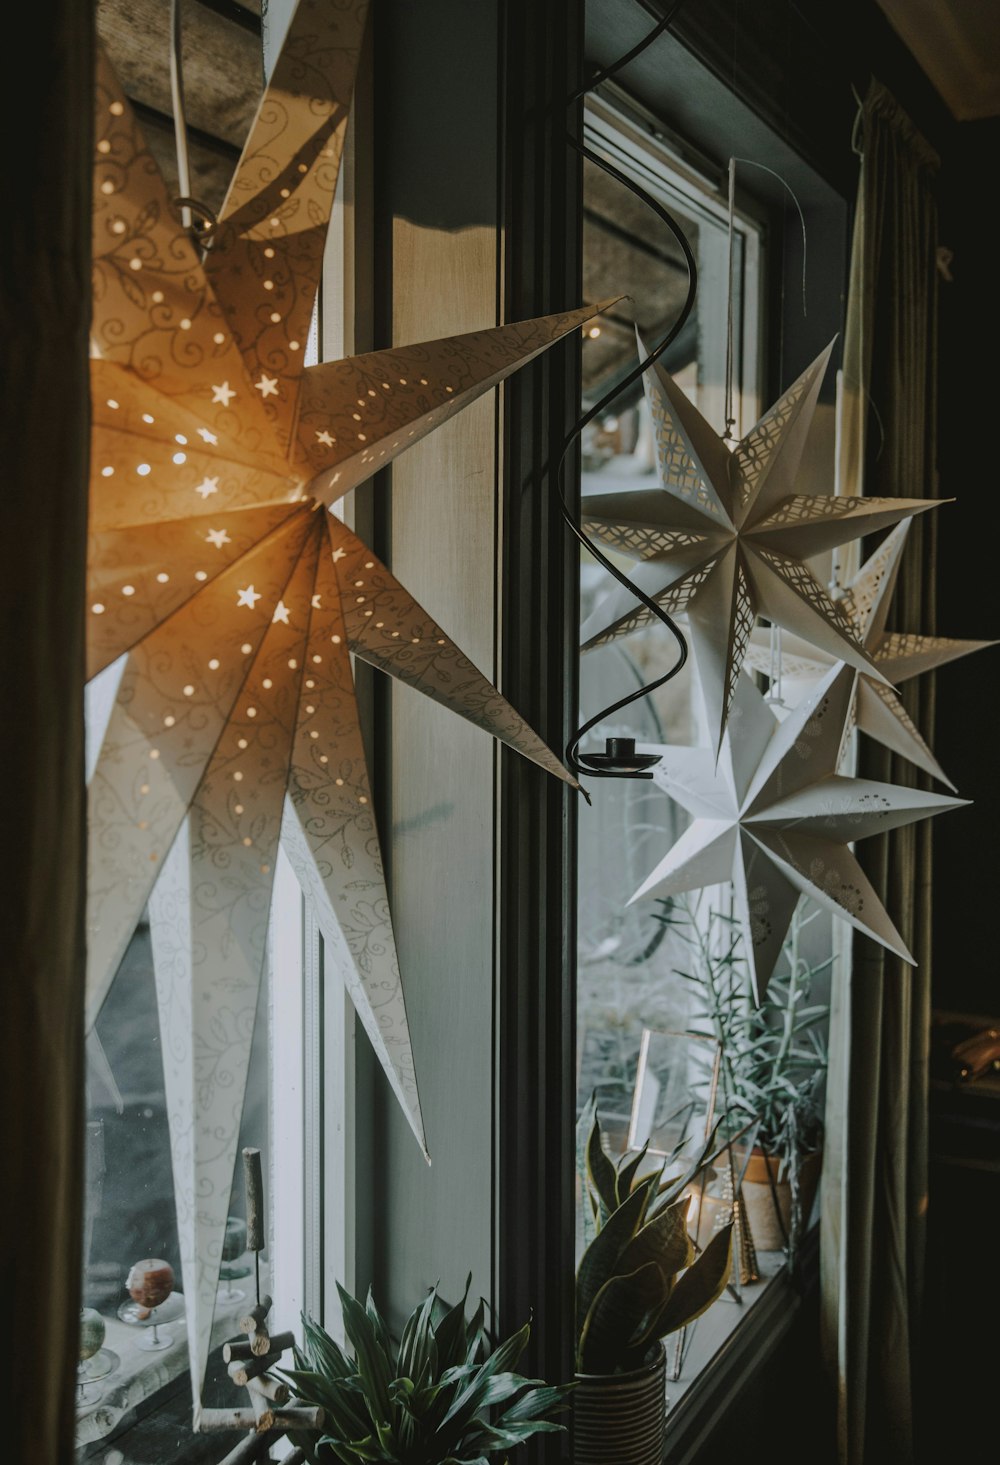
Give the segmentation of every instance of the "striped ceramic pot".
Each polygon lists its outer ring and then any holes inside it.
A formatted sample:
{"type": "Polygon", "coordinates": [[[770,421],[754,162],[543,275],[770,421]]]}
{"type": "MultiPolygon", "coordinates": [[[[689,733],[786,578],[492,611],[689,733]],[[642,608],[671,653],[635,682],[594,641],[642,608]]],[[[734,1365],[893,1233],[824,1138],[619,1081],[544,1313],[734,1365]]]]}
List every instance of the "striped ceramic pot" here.
{"type": "Polygon", "coordinates": [[[666,1400],[666,1360],[663,1345],[657,1345],[655,1356],[639,1369],[629,1373],[604,1375],[576,1374],[577,1386],[573,1393],[574,1465],[662,1465],[666,1400]]]}

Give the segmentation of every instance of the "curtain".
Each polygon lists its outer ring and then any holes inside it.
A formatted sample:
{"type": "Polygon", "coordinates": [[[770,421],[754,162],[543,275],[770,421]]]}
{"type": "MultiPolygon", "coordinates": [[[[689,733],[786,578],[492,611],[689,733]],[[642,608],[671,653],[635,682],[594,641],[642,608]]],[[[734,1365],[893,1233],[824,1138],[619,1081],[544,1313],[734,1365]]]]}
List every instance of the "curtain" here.
{"type": "MultiPolygon", "coordinates": [[[[919,1317],[927,1185],[927,1101],[931,971],[931,820],[859,844],[857,856],[917,962],[912,968],[865,937],[854,937],[852,971],[838,992],[832,1020],[822,1243],[824,1345],[837,1382],[838,1457],[842,1465],[909,1465],[913,1458],[913,1390],[919,1317]]],[[[842,394],[841,489],[871,496],[935,497],[936,213],[931,187],[938,161],[890,93],[873,80],[859,115],[857,141],[861,164],[852,252],[842,394]]],[[[916,517],[909,535],[887,629],[935,634],[934,580],[936,513],[916,517]]],[[[862,740],[858,776],[930,787],[914,768],[877,744],[862,740]]],[[[903,696],[907,712],[927,739],[933,735],[934,683],[932,674],[906,683],[903,696]]]]}
{"type": "Polygon", "coordinates": [[[54,0],[51,4],[19,7],[1,108],[6,212],[0,238],[0,403],[3,485],[0,531],[0,623],[4,640],[5,704],[0,719],[0,755],[3,771],[2,825],[7,865],[0,919],[3,971],[0,1008],[0,1108],[4,1123],[0,1292],[4,1308],[5,1362],[4,1458],[39,1465],[66,1465],[73,1459],[82,1215],[83,1048],[82,1034],[85,811],[83,704],[84,664],[84,592],[88,440],[88,356],[93,5],[86,0],[54,0]]]}

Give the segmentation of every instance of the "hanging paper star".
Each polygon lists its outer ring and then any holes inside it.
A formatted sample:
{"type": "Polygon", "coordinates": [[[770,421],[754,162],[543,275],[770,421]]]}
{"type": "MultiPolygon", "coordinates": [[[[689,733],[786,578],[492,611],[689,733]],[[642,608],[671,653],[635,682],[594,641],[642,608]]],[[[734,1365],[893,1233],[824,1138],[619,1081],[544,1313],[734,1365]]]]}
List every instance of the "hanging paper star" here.
{"type": "Polygon", "coordinates": [[[99,58],[96,104],[89,675],[126,658],[90,791],[88,1014],[92,1024],[148,899],[151,919],[196,1411],[204,1374],[262,963],[279,832],[379,1058],[421,1145],[424,1141],[403,998],[350,664],[353,653],[433,698],[570,783],[559,761],[363,543],[324,507],[596,312],[588,309],[306,368],[303,364],[367,8],[366,0],[299,0],[204,261],[186,233],[106,57],[99,58]]]}
{"type": "MultiPolygon", "coordinates": [[[[838,602],[850,620],[860,642],[892,687],[861,672],[857,678],[854,714],[858,729],[953,789],[956,785],[948,778],[909,715],[893,687],[927,671],[997,643],[992,641],[960,640],[903,633],[886,633],[886,619],[910,522],[900,523],[861,567],[838,602]]],[[[766,674],[807,679],[823,676],[833,660],[797,637],[781,636],[780,669],[773,665],[769,632],[756,631],[747,655],[747,665],[766,674]]]]}
{"type": "MultiPolygon", "coordinates": [[[[796,477],[832,345],[817,359],[741,442],[731,451],[659,364],[645,373],[644,381],[655,430],[661,488],[588,496],[583,503],[583,527],[605,543],[643,562],[633,578],[649,596],[671,613],[686,610],[692,642],[703,665],[702,689],[713,744],[718,751],[756,617],[759,613],[850,664],[880,677],[855,635],[847,615],[829,596],[804,562],[813,556],[938,504],[936,500],[846,498],[796,493],[796,477]]],[[[597,608],[582,630],[587,649],[626,634],[649,621],[652,615],[621,587],[597,608]]]]}
{"type": "Polygon", "coordinates": [[[854,670],[842,663],[830,669],[814,693],[779,724],[748,676],[739,678],[719,763],[708,749],[644,746],[662,757],[652,774],[659,785],[695,817],[689,827],[631,899],[673,896],[731,879],[756,999],[762,1000],[799,896],[804,894],[911,963],[910,954],[849,847],[854,841],[916,821],[967,802],[904,787],[839,776],[836,772],[853,694],[854,670]]]}

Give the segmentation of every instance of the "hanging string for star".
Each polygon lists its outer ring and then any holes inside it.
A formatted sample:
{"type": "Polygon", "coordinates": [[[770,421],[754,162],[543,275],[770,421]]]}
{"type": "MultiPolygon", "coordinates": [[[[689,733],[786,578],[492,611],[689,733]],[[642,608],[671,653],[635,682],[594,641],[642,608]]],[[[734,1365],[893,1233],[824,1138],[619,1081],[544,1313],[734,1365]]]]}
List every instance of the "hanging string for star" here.
{"type": "Polygon", "coordinates": [[[218,224],[214,213],[208,206],[192,196],[184,93],[181,14],[181,0],[170,0],[170,81],[178,177],[179,195],[174,201],[179,208],[182,226],[193,233],[200,244],[207,249],[218,224]]]}

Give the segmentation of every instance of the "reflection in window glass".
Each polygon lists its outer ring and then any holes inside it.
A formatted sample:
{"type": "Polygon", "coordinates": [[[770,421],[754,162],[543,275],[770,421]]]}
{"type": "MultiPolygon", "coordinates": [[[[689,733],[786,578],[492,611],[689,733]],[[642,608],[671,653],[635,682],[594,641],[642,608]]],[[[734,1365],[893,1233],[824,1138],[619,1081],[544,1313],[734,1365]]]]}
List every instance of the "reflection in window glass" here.
{"type": "MultiPolygon", "coordinates": [[[[684,949],[665,917],[667,902],[651,900],[629,907],[628,900],[687,823],[687,815],[648,780],[594,780],[588,786],[594,805],[581,814],[579,847],[578,1100],[581,1108],[596,1091],[603,1126],[614,1154],[626,1148],[642,1032],[681,1032],[688,1026],[689,1004],[685,983],[674,978],[684,949]]],[[[584,175],[584,290],[589,300],[625,292],[632,298],[603,317],[583,341],[583,380],[585,407],[599,399],[636,364],[636,330],[648,349],[670,328],[687,298],[688,278],[681,250],[652,210],[589,162],[584,175]]],[[[724,423],[725,339],[728,223],[724,205],[712,192],[637,141],[603,109],[591,115],[589,142],[666,205],[683,229],[698,263],[700,287],[684,330],[660,359],[701,412],[722,431],[724,423]]],[[[582,495],[657,488],[653,425],[640,382],[588,427],[582,446],[582,495]]],[[[581,722],[664,672],[677,654],[664,628],[656,625],[587,652],[581,661],[581,722]]],[[[632,704],[591,734],[587,745],[600,746],[605,736],[633,736],[640,742],[694,743],[698,740],[701,711],[690,662],[679,676],[651,696],[632,704]]],[[[739,324],[735,356],[738,426],[753,420],[756,404],[756,312],[759,242],[754,228],[742,218],[737,221],[734,252],[735,306],[739,324]]],[[[581,563],[581,617],[583,624],[615,584],[603,568],[584,554],[581,563]]]]}
{"type": "MultiPolygon", "coordinates": [[[[144,918],[133,936],[87,1044],[86,1184],[82,1306],[97,1313],[103,1321],[107,1372],[98,1377],[81,1402],[77,1437],[82,1446],[99,1450],[145,1401],[176,1380],[178,1405],[170,1424],[174,1446],[190,1436],[190,1405],[183,1288],[152,949],[148,923],[144,918]],[[153,1292],[137,1299],[136,1262],[163,1262],[155,1271],[168,1279],[163,1300],[152,1311],[153,1292]]],[[[215,1348],[233,1332],[252,1283],[252,1258],[247,1252],[242,1172],[238,1164],[232,1191],[213,1335],[215,1348]]],[[[268,984],[266,971],[259,1002],[239,1144],[268,1149],[269,1101],[268,1066],[268,984]]],[[[216,1354],[210,1367],[205,1400],[231,1404],[231,1388],[216,1354]]],[[[137,1439],[150,1439],[162,1427],[152,1416],[134,1426],[137,1439]]],[[[169,1458],[156,1452],[145,1458],[169,1458]]]]}

